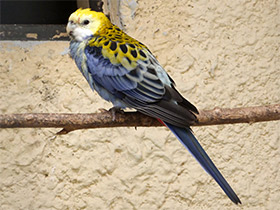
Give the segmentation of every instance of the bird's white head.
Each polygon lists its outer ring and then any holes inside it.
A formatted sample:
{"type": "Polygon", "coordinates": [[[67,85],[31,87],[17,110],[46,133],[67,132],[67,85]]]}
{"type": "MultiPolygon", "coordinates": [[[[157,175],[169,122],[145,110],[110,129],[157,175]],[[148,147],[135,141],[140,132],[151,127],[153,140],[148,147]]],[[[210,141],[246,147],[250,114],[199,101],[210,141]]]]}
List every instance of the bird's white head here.
{"type": "Polygon", "coordinates": [[[90,37],[94,35],[97,35],[103,31],[108,27],[110,27],[111,24],[109,20],[103,13],[99,12],[92,11],[89,9],[78,9],[78,10],[71,14],[69,18],[66,30],[71,39],[73,40],[73,39],[79,42],[86,40],[90,37]]]}

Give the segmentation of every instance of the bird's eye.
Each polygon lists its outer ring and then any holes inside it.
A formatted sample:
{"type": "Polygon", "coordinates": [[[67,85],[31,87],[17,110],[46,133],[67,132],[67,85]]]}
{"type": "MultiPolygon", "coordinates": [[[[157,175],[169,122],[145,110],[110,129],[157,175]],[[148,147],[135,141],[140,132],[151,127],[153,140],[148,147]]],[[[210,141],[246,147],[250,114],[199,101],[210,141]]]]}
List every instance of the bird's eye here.
{"type": "Polygon", "coordinates": [[[69,20],[70,24],[71,24],[75,23],[71,20],[70,22],[69,20]]]}
{"type": "Polygon", "coordinates": [[[83,23],[83,25],[85,25],[89,24],[89,20],[84,20],[83,23]]]}

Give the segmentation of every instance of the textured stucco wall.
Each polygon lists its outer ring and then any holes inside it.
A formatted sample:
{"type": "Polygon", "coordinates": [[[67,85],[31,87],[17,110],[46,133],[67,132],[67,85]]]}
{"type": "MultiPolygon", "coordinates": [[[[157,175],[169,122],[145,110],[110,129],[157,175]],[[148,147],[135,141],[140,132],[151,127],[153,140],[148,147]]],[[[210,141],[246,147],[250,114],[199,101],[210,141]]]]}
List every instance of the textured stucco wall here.
{"type": "MultiPolygon", "coordinates": [[[[280,138],[279,140],[280,121],[264,123],[213,126],[193,128],[197,137],[239,196],[243,203],[240,207],[235,206],[224,194],[215,182],[208,176],[194,159],[166,128],[119,128],[76,131],[63,136],[56,136],[57,129],[0,129],[0,209],[280,209],[280,138]]],[[[280,59],[279,48],[280,38],[279,1],[172,1],[168,0],[154,1],[142,0],[134,7],[133,1],[122,1],[121,10],[127,32],[147,45],[174,79],[179,90],[200,109],[210,109],[216,107],[234,107],[253,106],[280,103],[280,59]]],[[[68,46],[68,42],[0,42],[0,113],[55,112],[96,112],[100,108],[109,108],[112,106],[105,102],[92,92],[68,55],[63,54],[68,46]]]]}

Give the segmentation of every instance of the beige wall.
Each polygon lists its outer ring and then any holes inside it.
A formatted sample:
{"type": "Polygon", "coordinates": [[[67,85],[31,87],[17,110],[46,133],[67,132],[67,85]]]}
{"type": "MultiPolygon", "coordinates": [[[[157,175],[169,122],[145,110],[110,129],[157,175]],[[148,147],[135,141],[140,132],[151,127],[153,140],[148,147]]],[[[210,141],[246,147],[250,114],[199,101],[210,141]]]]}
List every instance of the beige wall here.
{"type": "MultiPolygon", "coordinates": [[[[199,127],[193,128],[197,137],[239,196],[243,203],[242,207],[236,207],[224,194],[216,183],[208,176],[194,159],[166,128],[119,128],[76,131],[63,136],[56,136],[57,129],[0,129],[0,209],[241,209],[279,209],[280,189],[280,141],[279,132],[280,124],[277,122],[199,127]]],[[[126,32],[138,39],[149,47],[176,82],[179,90],[200,109],[211,109],[215,107],[244,107],[279,103],[280,99],[280,59],[279,48],[280,38],[279,1],[178,1],[162,0],[156,1],[140,0],[135,10],[135,18],[130,18],[134,11],[132,1],[123,1],[121,8],[126,32]]],[[[59,112],[79,113],[97,112],[99,108],[111,108],[110,104],[106,103],[93,93],[65,51],[68,46],[68,42],[0,42],[0,113],[59,112]]]]}

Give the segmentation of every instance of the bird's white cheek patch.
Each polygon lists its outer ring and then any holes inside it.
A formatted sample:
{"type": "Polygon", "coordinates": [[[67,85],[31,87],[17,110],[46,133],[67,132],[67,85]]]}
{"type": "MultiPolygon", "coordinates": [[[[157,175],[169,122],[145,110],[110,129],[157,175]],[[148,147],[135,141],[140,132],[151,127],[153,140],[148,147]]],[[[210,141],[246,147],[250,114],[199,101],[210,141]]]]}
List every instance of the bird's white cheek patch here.
{"type": "Polygon", "coordinates": [[[77,41],[83,41],[89,37],[89,36],[93,35],[92,31],[88,29],[80,28],[75,28],[73,31],[73,35],[77,41]]]}

